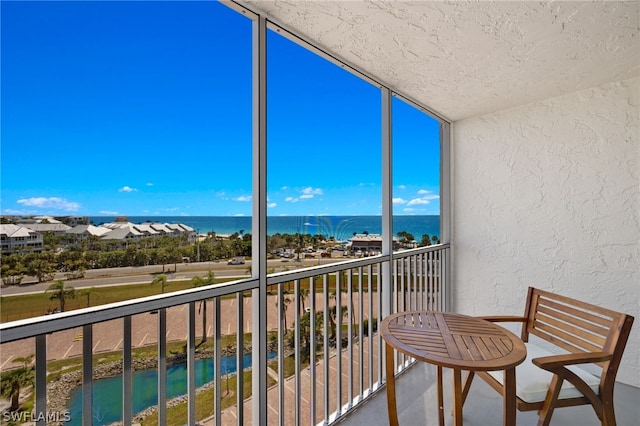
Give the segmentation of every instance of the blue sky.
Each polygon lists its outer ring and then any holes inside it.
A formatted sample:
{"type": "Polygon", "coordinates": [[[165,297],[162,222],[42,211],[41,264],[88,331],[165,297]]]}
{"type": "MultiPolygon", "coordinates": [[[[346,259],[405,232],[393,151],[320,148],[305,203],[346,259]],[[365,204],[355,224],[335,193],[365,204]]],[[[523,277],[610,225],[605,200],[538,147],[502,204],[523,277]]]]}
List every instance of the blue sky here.
{"type": "MultiPolygon", "coordinates": [[[[1,144],[1,214],[110,215],[251,215],[251,27],[249,19],[216,2],[1,2],[2,139],[1,144]]],[[[373,215],[381,213],[380,90],[273,32],[268,36],[268,193],[269,215],[373,215]]],[[[394,214],[439,214],[438,122],[395,99],[394,106],[394,214]]]]}

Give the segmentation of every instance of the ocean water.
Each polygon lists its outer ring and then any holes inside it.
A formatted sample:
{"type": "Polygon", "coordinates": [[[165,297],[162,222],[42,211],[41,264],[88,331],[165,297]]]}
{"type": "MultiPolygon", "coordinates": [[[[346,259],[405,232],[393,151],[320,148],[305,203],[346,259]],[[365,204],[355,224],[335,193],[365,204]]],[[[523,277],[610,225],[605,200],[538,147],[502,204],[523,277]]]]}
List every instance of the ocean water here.
{"type": "MultiPolygon", "coordinates": [[[[274,216],[267,218],[267,234],[293,234],[297,233],[314,235],[318,234],[344,241],[352,237],[354,233],[361,233],[380,234],[382,227],[382,216],[274,216]]],[[[251,217],[235,216],[128,216],[129,221],[133,223],[142,223],[147,221],[165,223],[181,223],[192,227],[199,233],[215,232],[219,234],[226,235],[236,232],[251,233],[251,217]]],[[[420,240],[423,234],[440,236],[440,217],[437,215],[393,216],[393,231],[395,236],[399,232],[404,231],[413,234],[416,240],[420,240]]],[[[116,218],[112,216],[96,216],[90,218],[94,225],[111,222],[116,218]]]]}

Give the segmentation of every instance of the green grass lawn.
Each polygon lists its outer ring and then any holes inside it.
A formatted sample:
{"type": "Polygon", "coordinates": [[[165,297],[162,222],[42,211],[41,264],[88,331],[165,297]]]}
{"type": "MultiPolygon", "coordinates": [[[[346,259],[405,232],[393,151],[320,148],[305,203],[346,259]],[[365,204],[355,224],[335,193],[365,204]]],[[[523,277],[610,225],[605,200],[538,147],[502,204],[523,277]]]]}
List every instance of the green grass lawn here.
{"type": "MultiPolygon", "coordinates": [[[[128,300],[161,294],[162,290],[160,285],[148,284],[138,284],[115,286],[94,287],[90,288],[90,296],[79,294],[74,298],[66,300],[65,307],[66,311],[128,300]]],[[[44,315],[59,307],[59,300],[50,300],[51,293],[35,293],[30,294],[0,297],[0,322],[6,322],[44,315]]],[[[165,287],[165,293],[178,291],[193,288],[193,284],[190,280],[172,281],[165,287]]],[[[334,291],[336,284],[336,276],[330,275],[328,285],[330,291],[334,291]]],[[[286,293],[292,294],[294,287],[293,282],[283,284],[286,293]]],[[[215,284],[223,283],[236,278],[215,278],[215,284]]],[[[315,287],[317,292],[323,292],[323,284],[317,279],[315,287]]],[[[301,280],[301,288],[310,288],[309,279],[301,280]]],[[[274,295],[278,286],[271,286],[270,290],[274,295]]],[[[74,282],[65,282],[65,286],[73,286],[74,282]]],[[[357,291],[357,283],[354,279],[354,291],[357,291]]],[[[366,291],[366,275],[363,280],[366,291]]],[[[235,295],[224,296],[232,299],[235,295]]],[[[372,277],[375,285],[376,277],[372,277]]]]}
{"type": "MultiPolygon", "coordinates": [[[[161,294],[161,286],[149,283],[117,286],[108,286],[91,288],[90,296],[78,295],[72,299],[66,300],[65,310],[68,311],[92,306],[96,306],[138,298],[161,294]]],[[[50,300],[51,293],[35,293],[31,294],[0,297],[0,321],[5,322],[43,315],[60,306],[58,300],[50,300]]],[[[193,284],[191,280],[171,281],[165,288],[165,292],[171,292],[193,288],[193,284]]],[[[215,280],[216,284],[228,281],[229,279],[220,278],[215,280]]],[[[73,283],[66,282],[64,286],[73,286],[73,283]]]]}

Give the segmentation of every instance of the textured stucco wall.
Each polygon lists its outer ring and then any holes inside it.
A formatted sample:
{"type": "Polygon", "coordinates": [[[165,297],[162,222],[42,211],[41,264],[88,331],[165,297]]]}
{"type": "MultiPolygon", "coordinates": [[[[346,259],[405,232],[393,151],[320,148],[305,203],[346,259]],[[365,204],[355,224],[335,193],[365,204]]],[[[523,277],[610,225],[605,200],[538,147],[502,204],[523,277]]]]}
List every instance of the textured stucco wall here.
{"type": "Polygon", "coordinates": [[[521,314],[527,286],[535,286],[634,315],[636,319],[617,380],[640,387],[640,254],[640,141],[640,77],[606,85],[491,114],[455,122],[453,126],[453,194],[454,311],[471,314],[521,314]]]}

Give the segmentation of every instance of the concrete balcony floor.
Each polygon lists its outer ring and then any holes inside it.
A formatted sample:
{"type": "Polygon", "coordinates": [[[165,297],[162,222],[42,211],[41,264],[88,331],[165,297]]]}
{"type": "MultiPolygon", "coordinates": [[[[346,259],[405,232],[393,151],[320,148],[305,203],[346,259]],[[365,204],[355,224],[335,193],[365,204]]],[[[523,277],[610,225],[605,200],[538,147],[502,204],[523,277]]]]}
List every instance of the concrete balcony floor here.
{"type": "MultiPolygon", "coordinates": [[[[424,363],[418,362],[396,380],[399,420],[400,426],[438,426],[437,412],[436,373],[435,367],[424,363]]],[[[473,383],[471,390],[464,407],[463,417],[465,426],[502,426],[502,400],[498,393],[477,377],[473,383]]],[[[340,422],[340,426],[388,426],[386,399],[386,389],[383,389],[351,414],[347,416],[340,422]]],[[[640,389],[618,383],[615,390],[615,404],[617,424],[621,426],[640,426],[640,389]]],[[[551,424],[558,426],[597,426],[601,424],[591,406],[583,406],[555,409],[551,424]]],[[[453,420],[451,414],[451,370],[444,369],[445,425],[451,425],[453,420]]],[[[538,423],[536,411],[526,412],[517,411],[517,426],[534,426],[538,423]]]]}

